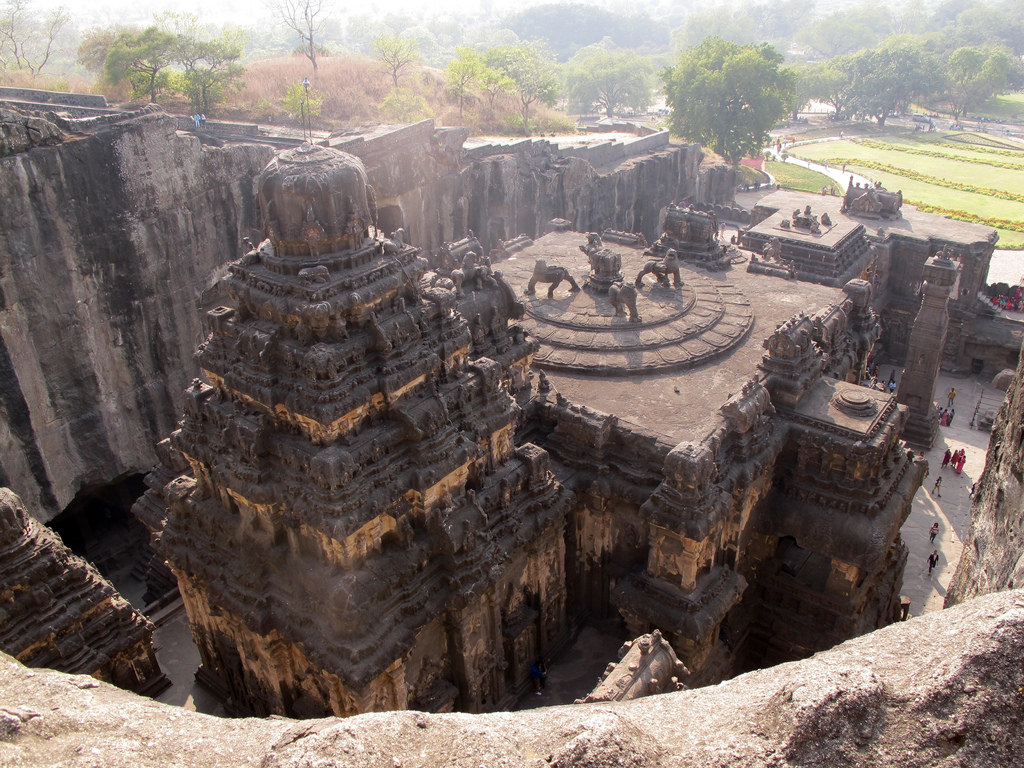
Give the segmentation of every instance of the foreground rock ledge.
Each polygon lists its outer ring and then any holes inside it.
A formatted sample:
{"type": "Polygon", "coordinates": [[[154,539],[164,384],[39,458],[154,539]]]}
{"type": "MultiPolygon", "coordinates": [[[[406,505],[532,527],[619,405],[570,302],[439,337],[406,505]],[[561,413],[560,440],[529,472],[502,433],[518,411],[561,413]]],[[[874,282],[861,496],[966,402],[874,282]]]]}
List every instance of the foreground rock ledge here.
{"type": "Polygon", "coordinates": [[[752,673],[714,687],[657,696],[618,705],[585,705],[489,715],[428,715],[412,712],[370,714],[344,719],[292,721],[279,718],[223,720],[152,702],[86,677],[28,669],[6,656],[0,657],[0,764],[7,766],[259,766],[273,768],[316,766],[403,767],[425,766],[614,766],[1015,766],[1024,748],[1024,591],[1009,591],[987,596],[852,640],[810,659],[752,673]]]}

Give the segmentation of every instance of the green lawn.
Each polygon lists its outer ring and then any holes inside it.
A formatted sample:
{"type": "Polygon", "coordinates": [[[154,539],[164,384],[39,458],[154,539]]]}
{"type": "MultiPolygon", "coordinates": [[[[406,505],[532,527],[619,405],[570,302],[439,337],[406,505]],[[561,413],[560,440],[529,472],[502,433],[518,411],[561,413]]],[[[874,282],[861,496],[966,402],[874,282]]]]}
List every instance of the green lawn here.
{"type": "MultiPolygon", "coordinates": [[[[946,135],[897,134],[873,137],[875,142],[885,142],[885,147],[858,144],[851,140],[830,141],[793,147],[789,152],[797,157],[820,162],[827,159],[833,165],[844,159],[848,161],[847,170],[880,182],[889,190],[901,190],[907,202],[939,206],[955,218],[955,210],[987,219],[1015,221],[1024,220],[1024,205],[1018,200],[1006,200],[984,192],[953,189],[943,184],[957,183],[1019,196],[1024,190],[1024,153],[996,154],[985,150],[989,137],[955,132],[946,135]],[[951,157],[935,157],[908,152],[907,149],[933,151],[951,157]],[[901,169],[931,178],[912,178],[898,174],[901,169]],[[1020,168],[999,168],[981,161],[1009,164],[1020,168]],[[882,170],[866,163],[879,163],[891,168],[882,170]],[[978,144],[963,144],[976,140],[978,144]]],[[[998,227],[1000,248],[1024,248],[1024,233],[998,227]]],[[[1001,139],[998,147],[1004,151],[1024,144],[1001,139]]]]}
{"type": "MultiPolygon", "coordinates": [[[[989,165],[973,162],[968,157],[962,160],[911,154],[902,151],[894,144],[891,149],[882,149],[844,140],[818,143],[794,148],[791,153],[798,157],[817,161],[828,160],[835,166],[842,160],[868,160],[901,169],[906,169],[929,176],[992,189],[1020,192],[1024,187],[1024,168],[1016,169],[999,168],[989,165]]],[[[1021,210],[1021,203],[1017,202],[1018,218],[1021,210]]],[[[1007,162],[1014,163],[1013,158],[1006,158],[1007,162]]]]}
{"type": "Polygon", "coordinates": [[[765,170],[775,178],[779,185],[783,188],[815,193],[819,193],[823,187],[835,188],[837,194],[842,194],[846,191],[841,189],[832,179],[820,173],[799,166],[773,161],[766,161],[765,170]]]}
{"type": "Polygon", "coordinates": [[[1024,120],[1024,91],[996,96],[972,114],[976,114],[1003,120],[1024,120]]]}

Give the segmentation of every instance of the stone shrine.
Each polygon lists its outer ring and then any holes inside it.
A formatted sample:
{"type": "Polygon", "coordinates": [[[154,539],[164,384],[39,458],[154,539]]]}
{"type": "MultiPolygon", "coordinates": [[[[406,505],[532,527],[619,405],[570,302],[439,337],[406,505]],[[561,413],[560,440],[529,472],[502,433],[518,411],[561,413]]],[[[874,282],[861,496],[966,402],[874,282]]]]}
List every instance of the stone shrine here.
{"type": "Polygon", "coordinates": [[[155,695],[171,684],[161,671],[152,646],[153,625],[127,602],[90,564],[68,551],[58,536],[35,520],[26,511],[20,498],[8,489],[0,487],[0,649],[28,666],[49,668],[70,673],[88,675],[140,693],[155,695]]]}
{"type": "Polygon", "coordinates": [[[480,711],[507,707],[528,681],[533,658],[550,653],[566,636],[563,529],[571,496],[552,478],[544,449],[514,440],[518,395],[527,384],[527,370],[536,348],[515,322],[523,309],[499,272],[466,274],[460,311],[454,285],[420,286],[425,263],[416,248],[378,232],[373,194],[360,161],[337,150],[307,146],[280,154],[257,179],[266,239],[231,266],[226,288],[237,306],[210,312],[211,334],[197,353],[207,381],[196,380],[187,393],[184,421],[171,440],[190,468],[158,489],[168,507],[159,547],[175,572],[202,659],[204,678],[221,688],[234,711],[311,716],[397,709],[480,711]]]}

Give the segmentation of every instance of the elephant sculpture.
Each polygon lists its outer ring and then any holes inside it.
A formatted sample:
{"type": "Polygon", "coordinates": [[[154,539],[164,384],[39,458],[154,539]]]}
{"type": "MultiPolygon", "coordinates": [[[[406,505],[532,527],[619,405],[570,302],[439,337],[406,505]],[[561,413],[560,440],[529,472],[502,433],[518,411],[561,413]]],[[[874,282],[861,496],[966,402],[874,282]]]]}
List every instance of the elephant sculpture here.
{"type": "Polygon", "coordinates": [[[533,273],[526,289],[528,295],[534,295],[537,282],[549,283],[548,298],[552,298],[555,290],[561,282],[566,279],[570,284],[570,290],[575,292],[581,289],[567,268],[559,266],[548,266],[545,260],[537,259],[533,273]]]}
{"type": "Polygon", "coordinates": [[[656,278],[658,283],[665,287],[670,287],[669,276],[673,277],[671,287],[679,288],[683,285],[680,272],[680,261],[675,251],[670,248],[662,259],[655,259],[647,262],[636,278],[634,284],[637,289],[643,288],[643,277],[648,274],[653,274],[656,278]]]}

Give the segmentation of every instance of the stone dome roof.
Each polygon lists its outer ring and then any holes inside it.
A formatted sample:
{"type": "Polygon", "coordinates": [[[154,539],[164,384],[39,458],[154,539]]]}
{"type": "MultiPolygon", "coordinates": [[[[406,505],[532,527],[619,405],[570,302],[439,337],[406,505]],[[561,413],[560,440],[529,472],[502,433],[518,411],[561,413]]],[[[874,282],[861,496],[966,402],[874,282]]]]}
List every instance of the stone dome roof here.
{"type": "Polygon", "coordinates": [[[258,198],[265,228],[277,254],[285,256],[315,256],[354,247],[362,242],[376,218],[374,190],[368,185],[366,169],[359,158],[332,148],[307,144],[281,153],[270,162],[257,179],[258,198]]]}

